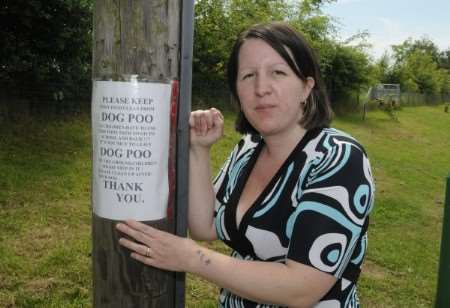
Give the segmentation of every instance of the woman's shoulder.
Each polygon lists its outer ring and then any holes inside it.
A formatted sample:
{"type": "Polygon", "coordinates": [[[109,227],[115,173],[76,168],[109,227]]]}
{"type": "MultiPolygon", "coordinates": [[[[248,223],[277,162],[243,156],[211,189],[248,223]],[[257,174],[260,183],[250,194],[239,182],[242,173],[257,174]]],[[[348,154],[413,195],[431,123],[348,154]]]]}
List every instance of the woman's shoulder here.
{"type": "Polygon", "coordinates": [[[348,133],[333,127],[329,127],[327,128],[323,128],[316,138],[314,138],[313,143],[316,150],[320,148],[320,152],[324,153],[328,153],[335,152],[337,148],[348,147],[353,152],[359,152],[365,156],[367,156],[366,150],[360,142],[354,137],[348,133]]]}
{"type": "Polygon", "coordinates": [[[244,134],[234,148],[233,152],[234,156],[240,156],[247,153],[252,152],[254,151],[261,141],[261,137],[257,135],[247,134],[245,136],[244,134]]]}
{"type": "Polygon", "coordinates": [[[309,171],[310,179],[326,177],[327,178],[344,176],[355,179],[358,172],[363,171],[360,175],[366,177],[371,174],[371,170],[369,158],[363,146],[351,135],[345,132],[335,128],[323,128],[305,147],[303,151],[306,156],[305,165],[309,171]]]}
{"type": "Polygon", "coordinates": [[[235,146],[222,166],[217,176],[212,182],[216,185],[222,185],[226,177],[231,177],[236,178],[240,173],[245,165],[249,162],[252,155],[260,143],[261,139],[260,137],[248,134],[242,136],[235,146]]]}
{"type": "Polygon", "coordinates": [[[261,138],[257,136],[249,134],[245,134],[241,138],[236,144],[229,155],[222,168],[231,169],[228,167],[232,167],[238,162],[242,162],[247,161],[258,146],[261,140],[261,138]]]}
{"type": "Polygon", "coordinates": [[[362,145],[354,137],[347,133],[334,128],[323,128],[321,131],[305,150],[307,156],[304,170],[301,175],[306,179],[305,187],[324,190],[338,189],[341,193],[342,189],[336,187],[345,187],[349,191],[357,191],[366,187],[370,187],[373,194],[374,188],[374,181],[372,176],[371,165],[368,157],[362,145]],[[363,184],[363,188],[359,187],[363,184]]]}

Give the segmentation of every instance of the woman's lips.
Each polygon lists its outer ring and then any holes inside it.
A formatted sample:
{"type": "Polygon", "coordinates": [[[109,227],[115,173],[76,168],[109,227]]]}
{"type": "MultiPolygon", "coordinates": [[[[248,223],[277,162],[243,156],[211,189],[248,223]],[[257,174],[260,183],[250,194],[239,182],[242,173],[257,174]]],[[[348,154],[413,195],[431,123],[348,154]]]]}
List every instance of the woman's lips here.
{"type": "Polygon", "coordinates": [[[264,111],[270,109],[275,108],[275,105],[267,104],[264,104],[256,106],[255,110],[260,111],[264,111]]]}

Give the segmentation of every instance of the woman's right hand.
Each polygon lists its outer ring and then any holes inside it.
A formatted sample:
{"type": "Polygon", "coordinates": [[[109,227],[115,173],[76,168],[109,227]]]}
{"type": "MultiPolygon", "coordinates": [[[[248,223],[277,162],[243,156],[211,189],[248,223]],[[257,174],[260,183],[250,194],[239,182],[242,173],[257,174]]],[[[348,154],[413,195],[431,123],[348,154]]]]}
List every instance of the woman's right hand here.
{"type": "Polygon", "coordinates": [[[203,147],[208,149],[223,136],[223,132],[224,120],[223,116],[219,110],[215,108],[211,108],[207,110],[198,110],[191,112],[189,121],[190,127],[190,144],[191,148],[196,147],[203,147]]]}

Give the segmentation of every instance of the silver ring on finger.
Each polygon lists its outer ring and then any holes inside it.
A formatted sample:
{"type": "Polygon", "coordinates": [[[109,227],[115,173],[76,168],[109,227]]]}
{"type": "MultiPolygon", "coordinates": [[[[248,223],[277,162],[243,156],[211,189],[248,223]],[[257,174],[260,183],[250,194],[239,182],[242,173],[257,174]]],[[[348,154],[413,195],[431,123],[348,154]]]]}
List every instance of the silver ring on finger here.
{"type": "Polygon", "coordinates": [[[150,257],[150,247],[147,246],[145,254],[146,257],[150,257]]]}

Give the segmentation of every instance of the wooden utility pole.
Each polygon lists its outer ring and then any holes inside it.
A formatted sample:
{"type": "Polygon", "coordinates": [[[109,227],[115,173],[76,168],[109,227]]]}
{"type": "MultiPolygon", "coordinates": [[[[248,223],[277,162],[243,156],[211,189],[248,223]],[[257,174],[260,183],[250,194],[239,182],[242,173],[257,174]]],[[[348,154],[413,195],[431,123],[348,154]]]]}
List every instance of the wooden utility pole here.
{"type": "MultiPolygon", "coordinates": [[[[146,178],[156,177],[152,169],[142,169],[147,165],[158,165],[159,161],[153,161],[155,148],[160,148],[160,139],[151,139],[162,130],[171,136],[157,136],[170,142],[166,157],[169,176],[167,197],[164,190],[153,192],[153,196],[167,201],[167,208],[158,219],[137,219],[156,228],[181,235],[186,236],[187,170],[186,162],[188,145],[188,118],[190,110],[192,45],[193,1],[169,0],[96,0],[94,8],[93,73],[93,99],[92,103],[93,145],[93,248],[92,252],[94,287],[93,297],[94,307],[153,307],[157,308],[184,307],[184,275],[147,267],[129,257],[130,252],[118,245],[119,235],[115,228],[118,221],[125,219],[124,208],[133,205],[141,212],[147,216],[146,209],[155,205],[142,197],[144,192],[155,188],[140,182],[137,177],[141,172],[146,178]],[[109,216],[107,207],[111,206],[104,197],[109,192],[116,197],[121,212],[109,216]],[[160,127],[166,125],[169,118],[171,122],[168,131],[160,127]],[[171,114],[162,116],[160,110],[167,111],[171,114]],[[157,117],[166,119],[157,125],[157,117]],[[132,156],[128,162],[125,156],[132,156]],[[100,211],[98,203],[103,203],[100,211]],[[164,103],[169,106],[157,106],[164,103]]],[[[164,188],[164,178],[154,182],[164,188]]],[[[135,218],[140,215],[130,211],[130,218],[135,218]]]]}

